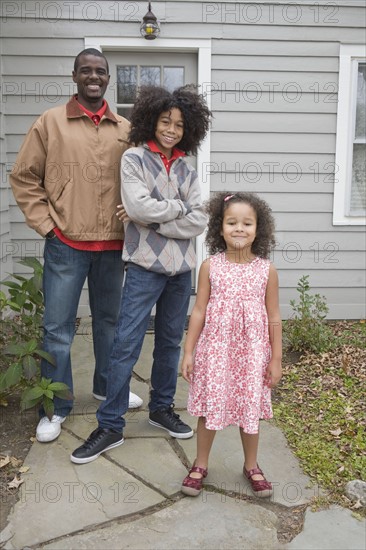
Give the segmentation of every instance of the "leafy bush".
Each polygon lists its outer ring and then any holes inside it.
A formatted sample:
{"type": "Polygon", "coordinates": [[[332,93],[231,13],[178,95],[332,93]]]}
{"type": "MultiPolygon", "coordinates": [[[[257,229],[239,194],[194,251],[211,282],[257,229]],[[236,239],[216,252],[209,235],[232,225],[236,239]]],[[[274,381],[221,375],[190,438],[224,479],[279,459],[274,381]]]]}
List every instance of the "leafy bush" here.
{"type": "Polygon", "coordinates": [[[51,379],[40,378],[40,363],[42,358],[55,365],[54,357],[41,349],[43,304],[42,281],[43,267],[36,258],[28,258],[18,262],[33,269],[33,275],[29,278],[18,275],[12,275],[12,280],[2,281],[1,284],[8,287],[9,298],[4,292],[0,291],[0,342],[1,346],[0,359],[0,404],[6,405],[8,396],[22,391],[21,402],[23,410],[29,408],[38,403],[42,405],[47,415],[51,418],[54,410],[53,397],[57,396],[66,399],[72,399],[72,394],[64,383],[53,383],[51,379]]]}
{"type": "Polygon", "coordinates": [[[284,335],[285,345],[292,351],[303,353],[308,351],[317,353],[321,353],[330,349],[334,344],[334,337],[332,332],[325,320],[329,309],[326,303],[325,297],[318,294],[312,295],[310,292],[309,275],[302,276],[298,283],[297,290],[299,293],[299,301],[291,300],[290,304],[294,312],[292,317],[288,320],[284,322],[284,335]]]}

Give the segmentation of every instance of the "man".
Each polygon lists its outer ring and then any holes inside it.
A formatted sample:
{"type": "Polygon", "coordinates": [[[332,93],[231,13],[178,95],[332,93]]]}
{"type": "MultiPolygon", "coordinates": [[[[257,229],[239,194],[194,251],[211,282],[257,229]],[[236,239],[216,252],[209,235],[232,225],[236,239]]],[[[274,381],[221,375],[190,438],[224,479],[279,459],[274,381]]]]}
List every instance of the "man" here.
{"type": "MultiPolygon", "coordinates": [[[[104,400],[106,395],[107,368],[119,310],[123,275],[122,249],[123,226],[116,214],[117,205],[121,202],[120,191],[120,163],[122,155],[128,147],[129,122],[113,112],[103,98],[110,79],[107,59],[98,50],[91,48],[79,53],[75,60],[72,75],[78,91],[67,104],[50,109],[38,118],[27,134],[10,177],[10,181],[16,201],[24,214],[28,225],[45,238],[43,287],[45,302],[44,325],[44,349],[55,357],[56,367],[43,360],[41,366],[42,376],[65,383],[73,390],[70,350],[74,335],[76,315],[83,284],[88,279],[89,296],[92,320],[95,367],[93,382],[93,394],[96,399],[104,400]]],[[[55,412],[50,421],[42,410],[36,434],[38,441],[47,443],[57,438],[61,431],[61,425],[72,408],[72,401],[54,398],[55,412]]],[[[143,400],[130,393],[130,406],[139,407],[143,400]]]]}

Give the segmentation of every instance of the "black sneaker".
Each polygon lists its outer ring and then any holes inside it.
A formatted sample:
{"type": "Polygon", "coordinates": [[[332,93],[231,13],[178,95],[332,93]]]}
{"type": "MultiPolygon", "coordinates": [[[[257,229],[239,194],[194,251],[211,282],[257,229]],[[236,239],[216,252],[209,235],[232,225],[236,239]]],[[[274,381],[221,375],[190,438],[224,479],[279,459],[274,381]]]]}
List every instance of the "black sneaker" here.
{"type": "Polygon", "coordinates": [[[181,420],[179,415],[175,413],[173,405],[166,409],[162,409],[149,413],[149,423],[154,426],[161,428],[167,431],[173,437],[180,439],[187,439],[193,436],[193,430],[186,424],[181,420]]]}
{"type": "Polygon", "coordinates": [[[82,464],[90,462],[98,458],[101,453],[121,445],[124,441],[123,434],[117,432],[111,429],[105,429],[99,427],[93,431],[83,445],[76,449],[70,456],[71,461],[78,464],[82,464]]]}

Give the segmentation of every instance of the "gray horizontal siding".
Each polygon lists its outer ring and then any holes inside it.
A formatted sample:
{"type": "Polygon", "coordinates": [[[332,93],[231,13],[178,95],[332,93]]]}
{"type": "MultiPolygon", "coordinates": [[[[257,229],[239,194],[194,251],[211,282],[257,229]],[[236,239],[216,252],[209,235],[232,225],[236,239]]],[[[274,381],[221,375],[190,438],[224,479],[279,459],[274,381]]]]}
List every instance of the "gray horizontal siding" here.
{"type": "MultiPolygon", "coordinates": [[[[333,226],[332,221],[339,56],[339,43],[364,43],[365,3],[358,0],[331,3],[323,1],[290,3],[283,0],[247,2],[215,2],[192,0],[184,3],[177,1],[155,1],[152,9],[162,23],[162,38],[212,38],[212,76],[210,82],[202,84],[202,91],[210,95],[214,117],[211,135],[211,162],[204,169],[203,177],[211,176],[211,190],[255,191],[268,201],[275,215],[277,227],[277,248],[273,256],[280,275],[283,316],[290,314],[289,300],[296,297],[296,286],[300,276],[309,272],[312,289],[327,296],[331,317],[362,317],[364,274],[364,233],[361,227],[333,226]],[[259,16],[254,22],[255,9],[259,16]]],[[[67,5],[42,1],[36,4],[51,18],[54,9],[62,9],[53,21],[9,17],[3,28],[3,79],[3,97],[6,116],[6,161],[9,167],[14,160],[24,135],[37,115],[58,104],[65,103],[74,89],[70,75],[75,53],[83,48],[83,37],[91,35],[137,37],[137,23],[146,12],[146,2],[120,3],[116,17],[117,3],[110,1],[99,3],[98,23],[88,19],[82,3],[74,3],[72,21],[68,16],[67,5]]],[[[15,258],[33,251],[42,256],[43,239],[37,240],[37,234],[25,226],[22,215],[11,197],[10,216],[15,258]]],[[[84,290],[82,304],[88,303],[84,290]]]]}
{"type": "MultiPolygon", "coordinates": [[[[275,80],[270,83],[266,80],[267,84],[261,90],[256,81],[254,86],[249,86],[249,80],[245,88],[240,88],[239,85],[234,90],[230,90],[227,85],[224,89],[220,89],[217,82],[202,85],[206,93],[210,95],[213,111],[226,112],[253,112],[290,113],[337,113],[337,90],[332,83],[324,89],[319,88],[319,93],[317,87],[316,82],[314,82],[315,90],[310,90],[306,91],[297,87],[280,87],[275,80]]],[[[291,82],[290,75],[288,81],[291,82]]]]}
{"type": "Polygon", "coordinates": [[[314,173],[300,173],[296,176],[286,172],[285,177],[281,172],[281,167],[275,166],[270,167],[266,166],[261,170],[248,163],[247,168],[243,167],[237,173],[225,171],[226,167],[223,163],[217,164],[211,162],[205,171],[204,169],[204,178],[206,178],[206,174],[211,171],[211,191],[223,191],[229,189],[233,191],[255,191],[258,193],[263,193],[274,192],[287,195],[291,193],[296,194],[300,192],[313,194],[324,193],[332,193],[333,189],[333,176],[328,176],[334,168],[330,167],[329,172],[317,172],[317,167],[314,167],[314,173]],[[289,177],[294,178],[292,182],[289,177]]]}
{"type": "Polygon", "coordinates": [[[268,128],[268,132],[262,132],[245,133],[238,131],[225,132],[221,131],[216,132],[212,132],[211,138],[212,148],[220,153],[231,152],[243,152],[250,153],[262,150],[267,153],[295,153],[299,154],[314,153],[324,154],[331,153],[335,150],[335,136],[333,135],[318,133],[308,135],[288,133],[280,133],[273,129],[268,128]]]}
{"type": "Polygon", "coordinates": [[[222,89],[228,91],[237,91],[244,97],[256,94],[258,95],[262,91],[282,91],[286,97],[288,102],[297,102],[296,98],[302,93],[314,93],[314,88],[331,93],[337,92],[338,78],[338,72],[318,73],[308,71],[285,71],[267,70],[264,72],[253,70],[243,71],[238,69],[237,71],[224,69],[222,70],[212,70],[212,81],[213,91],[222,89]]]}
{"type": "Polygon", "coordinates": [[[240,131],[251,132],[266,132],[270,129],[272,132],[276,132],[296,134],[313,134],[319,130],[319,125],[322,129],[322,133],[335,135],[336,129],[336,118],[331,113],[289,113],[239,112],[215,112],[215,116],[212,126],[213,133],[218,129],[222,132],[240,131]]]}
{"type": "MultiPolygon", "coordinates": [[[[328,169],[329,163],[334,163],[335,158],[333,153],[322,154],[318,153],[307,153],[301,154],[301,152],[295,153],[271,152],[265,151],[265,155],[259,152],[232,152],[225,152],[212,150],[211,161],[214,166],[225,166],[227,170],[241,173],[248,169],[249,164],[258,165],[263,172],[269,171],[269,166],[273,165],[277,167],[276,171],[287,170],[288,173],[302,174],[307,173],[312,174],[318,165],[328,173],[328,169]],[[290,169],[293,163],[294,168],[290,169]],[[315,168],[310,168],[315,165],[315,168]]],[[[295,176],[293,181],[297,181],[295,176]]]]}
{"type": "Polygon", "coordinates": [[[267,71],[271,72],[275,69],[278,71],[293,72],[306,71],[320,73],[333,73],[338,71],[339,65],[339,61],[337,57],[309,57],[269,56],[249,55],[243,50],[238,49],[236,53],[229,55],[231,56],[216,54],[213,58],[212,70],[255,71],[267,71]]]}
{"type": "Polygon", "coordinates": [[[333,57],[338,60],[339,50],[339,46],[338,42],[295,41],[291,41],[291,53],[289,50],[289,45],[287,40],[278,39],[269,41],[267,35],[255,40],[249,40],[245,37],[240,40],[225,40],[225,41],[213,39],[212,44],[212,51],[213,55],[228,56],[240,55],[249,56],[266,56],[267,59],[283,57],[288,59],[289,53],[293,56],[314,59],[318,57],[333,57]]]}

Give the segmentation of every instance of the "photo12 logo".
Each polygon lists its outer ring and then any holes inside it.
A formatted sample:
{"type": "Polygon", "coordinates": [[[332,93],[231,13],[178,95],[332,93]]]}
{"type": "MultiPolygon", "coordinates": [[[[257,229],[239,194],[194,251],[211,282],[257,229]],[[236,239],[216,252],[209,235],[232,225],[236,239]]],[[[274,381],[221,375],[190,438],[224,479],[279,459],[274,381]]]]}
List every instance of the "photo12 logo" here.
{"type": "Polygon", "coordinates": [[[263,3],[253,2],[249,3],[245,2],[228,3],[223,2],[203,3],[202,4],[202,22],[207,23],[248,24],[293,24],[297,23],[308,24],[334,25],[339,23],[338,15],[339,7],[336,2],[328,2],[324,5],[314,2],[304,5],[298,2],[289,2],[285,4],[275,3],[263,3]]]}

